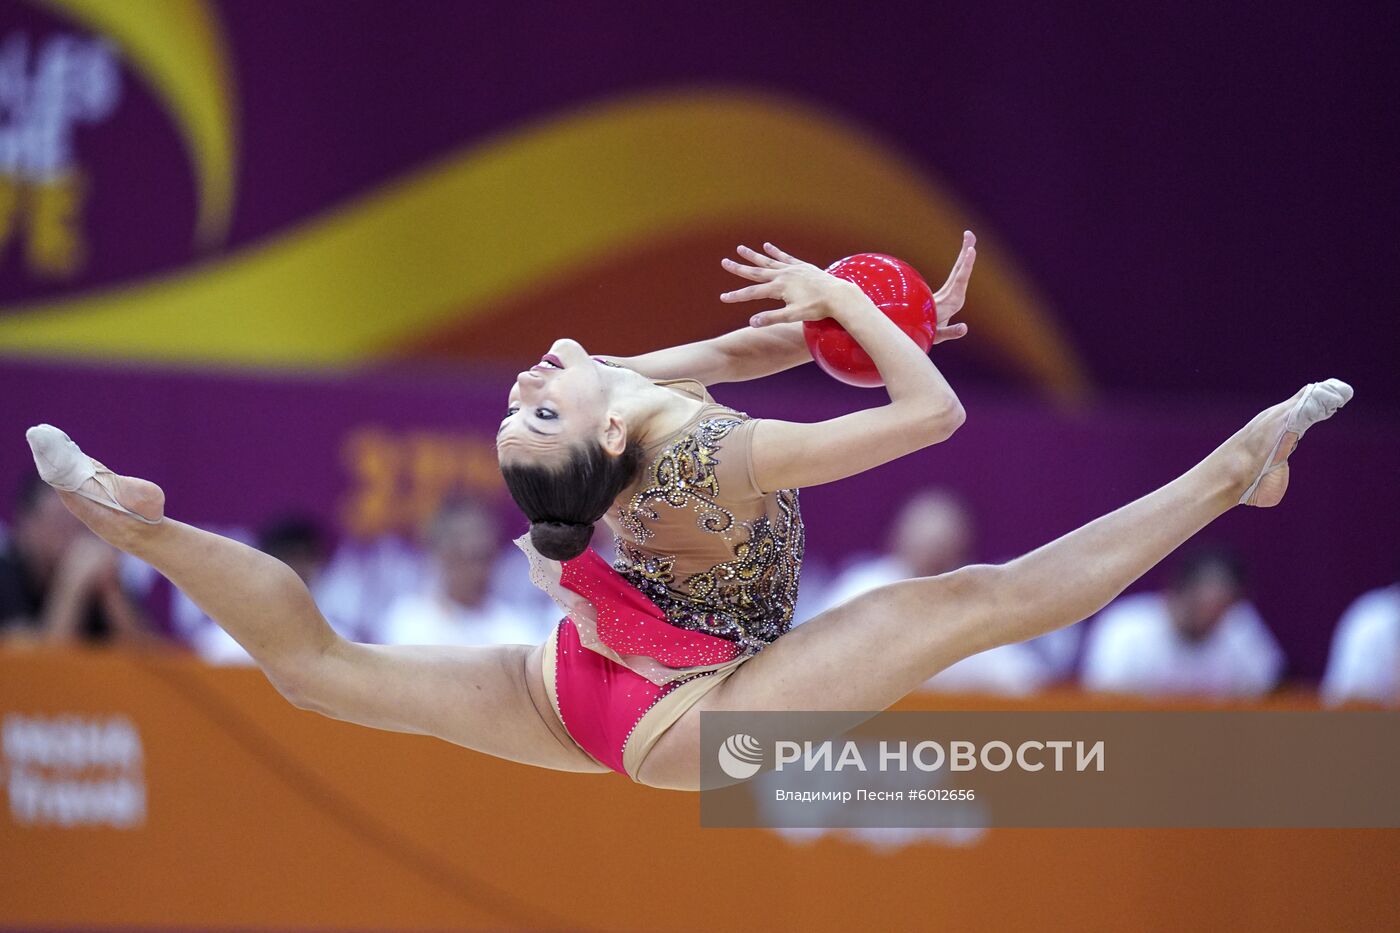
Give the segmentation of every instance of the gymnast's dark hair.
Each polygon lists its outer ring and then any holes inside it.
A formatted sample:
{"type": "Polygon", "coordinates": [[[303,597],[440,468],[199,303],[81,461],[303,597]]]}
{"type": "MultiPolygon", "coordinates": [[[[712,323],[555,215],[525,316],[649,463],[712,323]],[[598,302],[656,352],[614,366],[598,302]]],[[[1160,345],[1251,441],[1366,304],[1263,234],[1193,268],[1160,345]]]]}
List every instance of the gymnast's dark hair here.
{"type": "Polygon", "coordinates": [[[504,481],[516,503],[529,520],[531,541],[537,551],[546,558],[563,561],[579,556],[588,548],[595,523],[605,514],[619,494],[634,481],[642,467],[642,449],[635,441],[629,441],[620,455],[611,455],[597,440],[574,445],[563,465],[514,464],[501,466],[504,481]]]}

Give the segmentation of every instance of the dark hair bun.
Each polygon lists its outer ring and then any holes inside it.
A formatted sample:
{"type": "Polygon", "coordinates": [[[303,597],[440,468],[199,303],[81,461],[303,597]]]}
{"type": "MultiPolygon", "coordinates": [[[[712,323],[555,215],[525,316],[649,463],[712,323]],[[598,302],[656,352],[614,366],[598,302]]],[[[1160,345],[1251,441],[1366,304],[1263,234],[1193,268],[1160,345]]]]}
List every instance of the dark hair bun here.
{"type": "Polygon", "coordinates": [[[532,524],[530,528],[531,541],[537,551],[545,557],[553,560],[566,561],[581,555],[589,547],[595,527],[591,524],[546,521],[532,524]]]}

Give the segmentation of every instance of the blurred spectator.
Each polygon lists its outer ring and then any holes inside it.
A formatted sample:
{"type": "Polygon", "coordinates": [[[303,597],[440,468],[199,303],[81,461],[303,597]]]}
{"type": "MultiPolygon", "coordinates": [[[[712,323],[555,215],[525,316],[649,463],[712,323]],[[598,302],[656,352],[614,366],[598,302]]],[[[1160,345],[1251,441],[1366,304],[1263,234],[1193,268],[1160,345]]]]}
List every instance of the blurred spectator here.
{"type": "MultiPolygon", "coordinates": [[[[834,580],[826,596],[825,607],[829,608],[875,588],[904,579],[945,573],[968,564],[974,541],[973,521],[959,497],[941,489],[927,489],[911,497],[901,508],[891,529],[887,555],[853,565],[834,580]]],[[[1003,646],[966,658],[927,680],[923,689],[952,692],[989,692],[1008,695],[1024,695],[1040,689],[1055,676],[1045,648],[1050,642],[1039,638],[1034,642],[1003,646]]],[[[909,620],[910,624],[936,624],[936,607],[931,607],[929,619],[909,620]]]]}
{"type": "Polygon", "coordinates": [[[1125,596],[1107,607],[1090,627],[1081,676],[1084,686],[1090,690],[1151,695],[1191,695],[1222,698],[1259,697],[1275,687],[1285,660],[1276,641],[1254,607],[1243,598],[1243,571],[1236,557],[1220,550],[1201,550],[1182,560],[1166,592],[1125,596]]]}
{"type": "Polygon", "coordinates": [[[417,545],[395,534],[385,534],[363,539],[347,538],[341,540],[327,564],[318,577],[315,592],[316,601],[335,629],[345,637],[357,641],[374,641],[389,609],[401,594],[420,590],[424,577],[423,556],[417,545]]]}
{"type": "Polygon", "coordinates": [[[121,554],[94,536],[68,511],[55,491],[34,475],[25,479],[18,496],[14,526],[0,553],[0,637],[9,642],[70,643],[80,641],[103,643],[143,643],[156,638],[144,613],[123,585],[121,554]]]}
{"type": "Polygon", "coordinates": [[[833,606],[880,586],[915,577],[935,576],[965,565],[969,560],[973,542],[972,520],[962,501],[952,494],[938,489],[928,489],[914,495],[901,508],[891,529],[886,555],[854,565],[837,577],[827,594],[827,606],[833,606]]]}
{"type": "Polygon", "coordinates": [[[498,594],[492,585],[500,553],[499,530],[494,513],[487,505],[472,499],[455,499],[446,503],[427,529],[424,542],[432,564],[427,584],[420,591],[401,595],[390,608],[375,639],[388,644],[447,644],[454,645],[541,644],[557,614],[533,614],[522,611],[520,606],[498,594]]]}
{"type": "Polygon", "coordinates": [[[1329,705],[1337,705],[1351,701],[1396,705],[1400,705],[1400,583],[1362,594],[1351,604],[1342,617],[1335,632],[1322,689],[1323,701],[1329,705]]]}
{"type": "MultiPolygon", "coordinates": [[[[311,592],[314,600],[332,628],[345,637],[358,640],[360,633],[342,621],[342,613],[335,608],[345,594],[333,592],[325,573],[330,549],[326,533],[314,518],[301,515],[288,515],[272,521],[261,529],[256,536],[255,544],[258,549],[281,560],[294,570],[311,592]]],[[[176,591],[173,613],[176,625],[190,645],[202,659],[215,664],[253,664],[252,659],[238,643],[183,594],[176,591]]]]}
{"type": "Polygon", "coordinates": [[[262,529],[258,536],[258,549],[282,561],[292,568],[309,588],[314,588],[327,562],[329,549],[326,537],[320,526],[314,519],[303,516],[287,516],[271,523],[262,529]]]}

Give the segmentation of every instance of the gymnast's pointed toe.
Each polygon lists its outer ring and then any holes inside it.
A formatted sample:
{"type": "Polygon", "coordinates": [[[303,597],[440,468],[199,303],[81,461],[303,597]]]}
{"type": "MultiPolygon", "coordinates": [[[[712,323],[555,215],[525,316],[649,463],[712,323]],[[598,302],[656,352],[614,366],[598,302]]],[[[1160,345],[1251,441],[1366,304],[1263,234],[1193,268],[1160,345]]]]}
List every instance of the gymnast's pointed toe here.
{"type": "Polygon", "coordinates": [[[1289,406],[1281,424],[1275,420],[1270,423],[1278,425],[1271,450],[1252,482],[1238,501],[1242,504],[1257,507],[1271,507],[1281,503],[1288,486],[1290,470],[1288,460],[1307,430],[1314,425],[1330,418],[1353,397],[1354,391],[1349,384],[1339,379],[1332,378],[1321,382],[1308,384],[1293,398],[1272,410],[1277,411],[1285,405],[1289,406]]]}
{"type": "Polygon", "coordinates": [[[132,477],[120,477],[101,463],[85,454],[73,440],[59,428],[45,423],[27,429],[26,435],[41,479],[58,490],[76,495],[149,525],[158,524],[163,518],[164,494],[155,484],[132,477]]]}
{"type": "Polygon", "coordinates": [[[82,483],[93,475],[92,462],[78,447],[65,432],[49,424],[39,424],[28,429],[26,435],[39,475],[49,485],[67,491],[76,491],[82,483]]]}

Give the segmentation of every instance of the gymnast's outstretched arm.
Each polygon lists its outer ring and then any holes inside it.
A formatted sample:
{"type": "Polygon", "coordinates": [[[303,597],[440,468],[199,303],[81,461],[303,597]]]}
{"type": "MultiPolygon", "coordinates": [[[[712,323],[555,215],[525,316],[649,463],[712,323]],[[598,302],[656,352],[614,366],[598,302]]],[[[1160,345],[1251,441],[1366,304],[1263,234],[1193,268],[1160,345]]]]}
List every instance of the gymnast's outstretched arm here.
{"type": "Polygon", "coordinates": [[[652,379],[692,378],[706,385],[753,380],[787,370],[811,361],[811,356],[803,337],[801,324],[793,323],[761,329],[748,327],[705,340],[630,357],[604,357],[652,379]]]}
{"type": "MultiPolygon", "coordinates": [[[[755,426],[753,440],[753,476],[762,490],[818,485],[854,475],[946,439],[964,422],[964,412],[956,394],[929,357],[857,287],[765,243],[766,256],[748,250],[749,265],[729,262],[729,271],[756,284],[725,294],[724,301],[775,299],[785,303],[781,309],[756,313],[751,321],[756,329],[830,317],[836,320],[873,359],[884,381],[889,403],[813,424],[762,419],[755,426]]],[[[951,279],[964,291],[975,258],[974,241],[968,233],[962,255],[951,279]]],[[[946,323],[954,310],[940,311],[940,326],[960,335],[966,327],[946,323]]]]}
{"type": "MultiPolygon", "coordinates": [[[[693,378],[706,385],[756,380],[812,361],[799,321],[790,321],[740,329],[709,339],[629,357],[604,357],[654,379],[693,378]]],[[[937,343],[959,338],[967,332],[966,324],[949,324],[949,319],[963,307],[975,257],[975,237],[969,232],[964,235],[962,249],[945,283],[934,295],[938,316],[937,343]]],[[[760,264],[770,258],[742,245],[737,251],[747,261],[760,264]]],[[[723,266],[733,272],[739,265],[726,258],[723,266]]]]}

